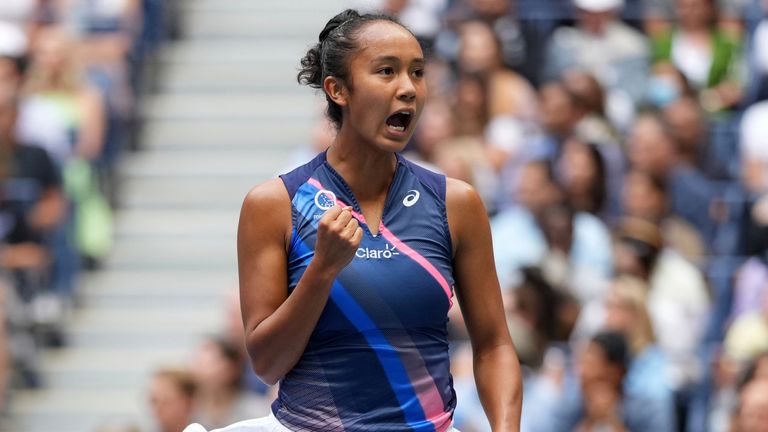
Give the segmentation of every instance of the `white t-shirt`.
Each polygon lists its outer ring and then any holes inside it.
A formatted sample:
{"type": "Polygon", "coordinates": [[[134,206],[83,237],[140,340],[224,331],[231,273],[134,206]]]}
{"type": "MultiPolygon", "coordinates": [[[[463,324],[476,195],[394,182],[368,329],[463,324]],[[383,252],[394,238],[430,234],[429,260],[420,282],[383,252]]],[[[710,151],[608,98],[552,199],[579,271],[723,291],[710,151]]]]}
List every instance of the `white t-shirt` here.
{"type": "Polygon", "coordinates": [[[746,110],[741,121],[740,142],[740,147],[741,153],[745,159],[757,160],[763,162],[768,169],[768,133],[766,127],[768,124],[768,100],[754,104],[746,110]]]}
{"type": "Polygon", "coordinates": [[[762,74],[768,74],[768,19],[764,19],[757,27],[755,31],[752,47],[754,51],[755,61],[758,71],[762,74]]]}

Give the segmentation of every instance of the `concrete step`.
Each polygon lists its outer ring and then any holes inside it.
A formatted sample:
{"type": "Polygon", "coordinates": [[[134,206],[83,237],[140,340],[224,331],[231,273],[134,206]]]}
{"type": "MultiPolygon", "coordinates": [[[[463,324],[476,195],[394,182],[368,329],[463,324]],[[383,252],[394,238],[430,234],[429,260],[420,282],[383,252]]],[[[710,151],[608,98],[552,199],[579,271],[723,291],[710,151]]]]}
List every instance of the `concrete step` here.
{"type": "Polygon", "coordinates": [[[182,179],[192,177],[236,177],[269,173],[286,164],[288,157],[284,151],[259,151],[252,149],[214,150],[162,151],[142,152],[134,154],[123,163],[120,168],[120,175],[124,178],[140,177],[167,178],[173,178],[182,179]]]}
{"type": "Polygon", "coordinates": [[[278,9],[266,9],[230,8],[226,9],[206,8],[189,8],[186,15],[185,23],[187,30],[185,36],[192,40],[199,38],[257,38],[261,39],[268,38],[276,39],[293,36],[306,36],[310,41],[316,38],[325,25],[340,9],[331,9],[330,13],[328,8],[310,10],[294,8],[278,9]],[[291,22],[290,27],[285,24],[291,22]]]}
{"type": "Polygon", "coordinates": [[[165,93],[170,92],[257,92],[265,94],[304,94],[309,93],[308,89],[298,84],[296,78],[299,67],[298,59],[292,59],[290,63],[274,64],[269,67],[258,63],[245,63],[241,65],[221,63],[202,64],[191,68],[188,64],[176,63],[167,65],[161,72],[162,77],[168,77],[158,86],[158,90],[165,93]]]}
{"type": "Polygon", "coordinates": [[[136,238],[124,239],[115,245],[114,249],[104,263],[107,270],[140,270],[163,269],[173,270],[195,268],[213,271],[236,271],[236,244],[234,238],[179,238],[172,241],[159,240],[151,238],[136,238]]]}
{"type": "Polygon", "coordinates": [[[294,119],[298,121],[308,121],[317,114],[318,96],[310,93],[302,94],[295,94],[267,95],[256,92],[244,92],[235,94],[201,94],[181,93],[161,94],[150,97],[143,103],[142,112],[144,118],[170,120],[186,119],[193,120],[254,119],[260,118],[274,120],[294,119]]]}
{"type": "MultiPolygon", "coordinates": [[[[150,120],[145,123],[142,134],[142,145],[147,151],[171,149],[185,151],[205,149],[227,149],[280,150],[288,154],[310,141],[310,122],[287,118],[281,119],[263,119],[244,119],[238,120],[224,119],[212,120],[208,119],[186,120],[150,120]]],[[[317,111],[319,117],[322,108],[318,104],[317,111]]]]}
{"type": "Polygon", "coordinates": [[[239,216],[237,212],[215,209],[184,210],[162,209],[128,209],[119,213],[116,222],[116,234],[118,238],[146,237],[161,238],[187,237],[191,236],[208,237],[228,237],[233,238],[236,234],[237,225],[239,216]]]}
{"type": "Polygon", "coordinates": [[[150,270],[142,271],[123,271],[115,270],[108,272],[96,272],[83,279],[80,288],[81,293],[90,299],[105,297],[162,299],[167,298],[179,298],[185,296],[201,296],[214,295],[221,296],[231,286],[235,286],[237,275],[226,271],[219,272],[201,271],[192,268],[184,271],[154,271],[150,270]]]}
{"type": "Polygon", "coordinates": [[[137,385],[142,386],[141,390],[134,389],[128,391],[124,389],[110,390],[49,390],[37,392],[31,391],[21,392],[15,396],[12,406],[17,415],[14,431],[33,432],[86,432],[97,431],[101,426],[119,424],[140,424],[145,425],[148,414],[145,391],[146,383],[142,382],[137,385]]]}
{"type": "MultiPolygon", "coordinates": [[[[186,0],[180,5],[180,9],[185,12],[196,11],[239,11],[243,12],[252,11],[263,11],[267,12],[278,11],[293,11],[297,13],[313,12],[322,13],[335,13],[340,12],[343,7],[353,7],[360,4],[360,1],[340,0],[306,1],[264,0],[255,1],[251,0],[186,0]]],[[[284,22],[286,24],[292,22],[289,20],[284,22]]]]}
{"type": "Polygon", "coordinates": [[[127,178],[122,181],[120,209],[178,209],[182,210],[213,209],[238,211],[248,191],[255,185],[262,182],[268,178],[274,177],[275,172],[255,172],[249,175],[229,176],[222,178],[166,178],[160,177],[146,178],[127,178]]]}
{"type": "Polygon", "coordinates": [[[204,64],[226,64],[240,66],[245,64],[262,65],[266,67],[273,67],[280,64],[282,68],[291,67],[295,70],[299,65],[300,60],[311,46],[317,43],[317,32],[313,35],[303,35],[273,39],[218,39],[182,40],[164,46],[158,61],[161,65],[176,64],[184,64],[192,66],[204,64]]]}

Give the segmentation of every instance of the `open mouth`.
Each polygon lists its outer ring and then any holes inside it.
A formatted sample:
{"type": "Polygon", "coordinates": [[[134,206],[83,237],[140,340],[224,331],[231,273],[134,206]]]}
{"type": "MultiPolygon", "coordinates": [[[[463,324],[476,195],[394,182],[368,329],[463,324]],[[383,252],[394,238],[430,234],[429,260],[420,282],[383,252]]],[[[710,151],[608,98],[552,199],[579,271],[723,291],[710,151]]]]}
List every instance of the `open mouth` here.
{"type": "Polygon", "coordinates": [[[413,113],[409,111],[399,111],[389,116],[386,121],[387,127],[392,130],[396,132],[403,132],[407,129],[411,122],[413,117],[413,113]]]}

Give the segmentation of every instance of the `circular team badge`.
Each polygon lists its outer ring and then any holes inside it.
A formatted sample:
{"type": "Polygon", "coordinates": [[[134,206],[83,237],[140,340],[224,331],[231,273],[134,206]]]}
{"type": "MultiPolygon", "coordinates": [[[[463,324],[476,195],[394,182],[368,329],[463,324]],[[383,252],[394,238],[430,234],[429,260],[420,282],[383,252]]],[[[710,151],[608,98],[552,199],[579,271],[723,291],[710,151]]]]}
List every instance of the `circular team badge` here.
{"type": "Polygon", "coordinates": [[[336,195],[332,191],[326,190],[319,190],[314,197],[314,201],[317,207],[325,211],[326,211],[333,207],[336,203],[336,195]]]}

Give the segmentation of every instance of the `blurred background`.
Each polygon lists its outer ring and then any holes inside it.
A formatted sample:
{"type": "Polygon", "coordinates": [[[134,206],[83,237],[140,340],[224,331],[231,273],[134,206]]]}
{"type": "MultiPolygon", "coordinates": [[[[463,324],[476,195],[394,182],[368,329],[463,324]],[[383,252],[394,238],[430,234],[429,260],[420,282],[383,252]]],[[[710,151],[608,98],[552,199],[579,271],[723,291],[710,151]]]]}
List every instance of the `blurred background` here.
{"type": "MultiPolygon", "coordinates": [[[[250,187],[308,160],[332,141],[335,132],[323,116],[323,99],[295,82],[299,60],[329,18],[348,6],[395,15],[416,34],[427,55],[429,99],[406,155],[417,162],[473,184],[480,191],[491,218],[495,255],[510,329],[524,366],[523,431],[768,431],[768,0],[2,0],[0,6],[0,431],[115,432],[177,432],[194,419],[211,428],[267,414],[274,392],[253,376],[244,354],[237,288],[235,236],[240,203],[250,187]]],[[[450,321],[454,382],[458,399],[455,423],[464,432],[489,430],[472,381],[472,358],[459,309],[454,307],[450,321]]]]}

